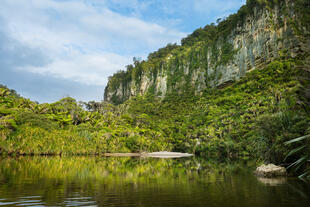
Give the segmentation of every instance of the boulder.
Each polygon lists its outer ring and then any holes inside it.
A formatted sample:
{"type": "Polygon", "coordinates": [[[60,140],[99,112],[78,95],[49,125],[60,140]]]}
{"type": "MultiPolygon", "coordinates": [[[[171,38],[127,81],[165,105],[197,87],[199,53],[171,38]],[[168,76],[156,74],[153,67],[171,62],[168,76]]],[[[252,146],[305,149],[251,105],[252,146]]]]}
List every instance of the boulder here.
{"type": "Polygon", "coordinates": [[[273,165],[275,164],[270,164],[266,165],[264,164],[258,167],[257,168],[254,173],[255,173],[255,175],[262,177],[271,177],[286,176],[287,174],[286,169],[284,167],[273,165]]]}

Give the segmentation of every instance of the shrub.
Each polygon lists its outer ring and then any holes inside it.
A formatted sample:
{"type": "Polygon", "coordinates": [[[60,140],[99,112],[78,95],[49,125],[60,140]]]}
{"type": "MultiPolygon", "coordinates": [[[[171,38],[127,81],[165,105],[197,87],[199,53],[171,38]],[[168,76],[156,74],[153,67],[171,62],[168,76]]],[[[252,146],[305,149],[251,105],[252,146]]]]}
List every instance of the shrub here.
{"type": "Polygon", "coordinates": [[[44,115],[36,114],[32,112],[21,112],[16,115],[16,121],[18,125],[28,125],[34,127],[38,127],[42,128],[46,130],[51,130],[56,128],[57,126],[58,125],[54,122],[50,120],[45,116],[44,115]]]}

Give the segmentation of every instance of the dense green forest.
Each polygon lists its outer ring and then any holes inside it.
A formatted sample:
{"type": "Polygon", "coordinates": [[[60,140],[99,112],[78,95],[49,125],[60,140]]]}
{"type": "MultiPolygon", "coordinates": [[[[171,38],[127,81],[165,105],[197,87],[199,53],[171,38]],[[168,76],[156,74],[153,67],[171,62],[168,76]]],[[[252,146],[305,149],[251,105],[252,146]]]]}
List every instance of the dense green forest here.
{"type": "Polygon", "coordinates": [[[208,90],[200,97],[189,94],[182,96],[170,96],[163,100],[157,99],[153,96],[143,96],[134,98],[121,105],[117,106],[102,102],[79,103],[75,100],[69,97],[51,104],[39,104],[19,96],[15,91],[2,87],[0,95],[0,136],[1,140],[0,149],[2,154],[101,154],[105,152],[134,152],[168,150],[194,153],[206,157],[224,158],[247,157],[278,163],[282,163],[291,150],[298,148],[297,154],[291,156],[285,161],[289,162],[299,157],[309,156],[309,138],[301,140],[301,143],[285,144],[285,142],[308,134],[310,125],[310,109],[307,100],[304,95],[305,84],[309,84],[308,80],[299,81],[296,77],[305,77],[309,72],[301,69],[304,61],[296,59],[274,61],[261,70],[254,70],[241,80],[223,88],[208,90]]]}
{"type": "MultiPolygon", "coordinates": [[[[301,54],[294,58],[288,57],[284,55],[260,68],[247,73],[243,78],[237,81],[232,81],[219,87],[210,87],[203,91],[199,96],[194,94],[192,90],[184,90],[183,94],[175,93],[170,93],[164,98],[160,98],[150,91],[142,96],[137,96],[127,100],[114,100],[115,105],[105,102],[78,102],[72,98],[68,97],[51,104],[46,103],[40,104],[20,96],[17,92],[0,85],[0,153],[12,155],[62,155],[99,154],[110,152],[176,151],[193,153],[204,157],[221,159],[226,158],[248,158],[277,163],[291,163],[297,173],[305,172],[304,176],[310,176],[310,170],[308,162],[310,158],[310,104],[309,87],[310,83],[309,54],[301,54]]],[[[194,44],[200,44],[201,40],[213,42],[214,34],[224,34],[240,20],[256,6],[271,6],[273,1],[261,1],[251,0],[236,14],[221,22],[217,26],[210,25],[198,30],[182,40],[182,46],[171,44],[149,55],[148,62],[135,60],[134,65],[129,65],[126,72],[120,72],[115,76],[111,77],[112,85],[120,79],[130,79],[132,74],[138,77],[142,71],[141,66],[148,68],[148,64],[159,64],[161,58],[165,58],[171,52],[177,53],[194,44]]],[[[298,0],[296,5],[306,5],[307,1],[298,0]]],[[[232,55],[231,48],[227,47],[227,58],[232,55]]],[[[307,12],[304,16],[305,20],[310,17],[307,12]]],[[[225,57],[220,60],[225,62],[225,57]]]]}

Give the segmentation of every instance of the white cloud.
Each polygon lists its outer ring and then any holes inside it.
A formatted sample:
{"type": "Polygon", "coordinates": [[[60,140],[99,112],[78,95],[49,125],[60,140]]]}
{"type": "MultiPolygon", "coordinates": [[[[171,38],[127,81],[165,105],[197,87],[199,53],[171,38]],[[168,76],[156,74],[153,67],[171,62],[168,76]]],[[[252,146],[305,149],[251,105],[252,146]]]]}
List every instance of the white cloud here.
{"type": "Polygon", "coordinates": [[[86,26],[88,30],[97,33],[101,33],[104,35],[109,36],[117,37],[121,40],[127,39],[136,40],[135,43],[138,44],[146,44],[152,47],[157,45],[157,46],[163,42],[168,42],[175,41],[185,35],[185,34],[177,31],[168,29],[157,24],[145,22],[137,18],[129,17],[122,16],[107,9],[105,9],[102,14],[97,14],[86,16],[81,19],[82,24],[86,26]],[[105,31],[108,31],[108,34],[105,34],[105,31]]]}
{"type": "Polygon", "coordinates": [[[6,24],[6,33],[12,38],[29,48],[38,49],[50,60],[48,64],[43,66],[18,66],[19,70],[73,80],[85,84],[105,85],[107,77],[131,62],[131,56],[147,53],[170,42],[175,42],[181,39],[186,34],[174,30],[168,29],[157,24],[146,22],[135,17],[128,17],[114,12],[105,7],[103,3],[99,8],[85,1],[27,0],[1,0],[0,16],[6,24]]]}
{"type": "Polygon", "coordinates": [[[51,64],[49,64],[44,67],[27,66],[18,69],[25,70],[34,73],[51,75],[55,77],[63,78],[77,81],[84,84],[89,85],[100,85],[104,86],[107,82],[107,77],[114,72],[120,69],[120,66],[126,65],[131,59],[111,53],[112,54],[107,53],[103,54],[86,54],[88,55],[76,54],[71,56],[64,59],[59,58],[54,60],[51,64]]]}

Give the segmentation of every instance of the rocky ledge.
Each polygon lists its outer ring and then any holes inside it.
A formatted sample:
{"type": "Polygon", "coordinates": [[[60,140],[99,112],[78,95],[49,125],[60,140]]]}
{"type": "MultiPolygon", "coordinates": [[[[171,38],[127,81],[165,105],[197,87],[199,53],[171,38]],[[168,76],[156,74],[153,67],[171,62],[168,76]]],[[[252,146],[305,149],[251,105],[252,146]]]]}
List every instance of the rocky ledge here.
{"type": "Polygon", "coordinates": [[[287,174],[286,169],[284,167],[273,165],[275,164],[270,164],[266,165],[264,164],[260,166],[255,170],[254,174],[261,177],[273,177],[286,176],[287,174]]]}

